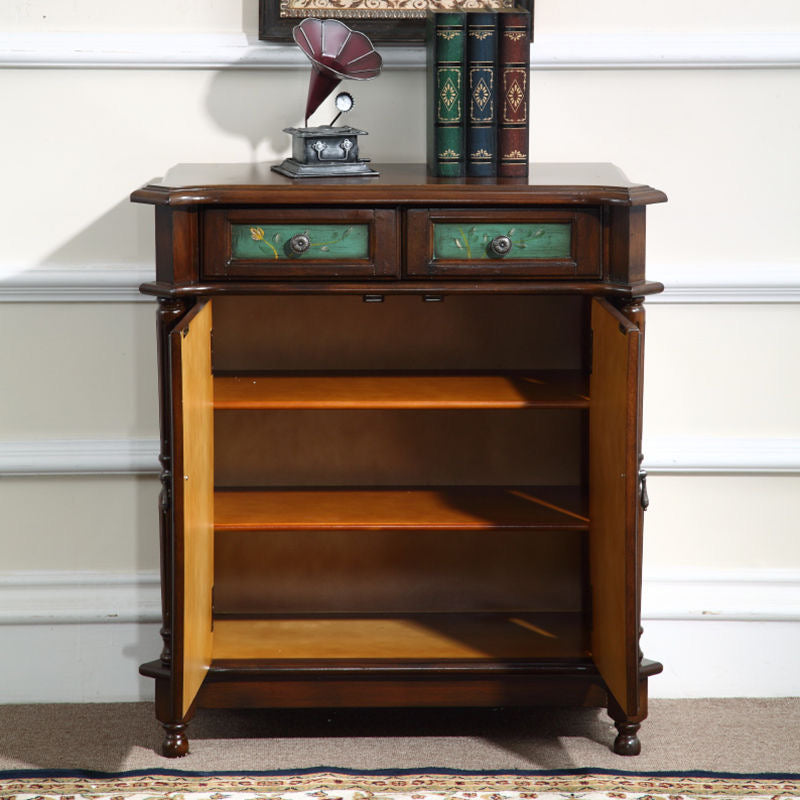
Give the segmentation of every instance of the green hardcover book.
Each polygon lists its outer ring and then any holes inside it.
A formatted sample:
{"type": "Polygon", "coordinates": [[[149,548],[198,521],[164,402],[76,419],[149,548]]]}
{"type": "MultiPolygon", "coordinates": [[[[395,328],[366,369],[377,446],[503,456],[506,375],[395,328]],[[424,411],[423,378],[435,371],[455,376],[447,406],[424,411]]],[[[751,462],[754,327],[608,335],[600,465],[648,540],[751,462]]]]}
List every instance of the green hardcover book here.
{"type": "Polygon", "coordinates": [[[431,176],[446,177],[463,177],[465,173],[465,125],[466,115],[464,81],[465,77],[466,31],[466,15],[462,12],[429,12],[427,16],[426,32],[427,52],[427,153],[428,169],[431,176]]]}

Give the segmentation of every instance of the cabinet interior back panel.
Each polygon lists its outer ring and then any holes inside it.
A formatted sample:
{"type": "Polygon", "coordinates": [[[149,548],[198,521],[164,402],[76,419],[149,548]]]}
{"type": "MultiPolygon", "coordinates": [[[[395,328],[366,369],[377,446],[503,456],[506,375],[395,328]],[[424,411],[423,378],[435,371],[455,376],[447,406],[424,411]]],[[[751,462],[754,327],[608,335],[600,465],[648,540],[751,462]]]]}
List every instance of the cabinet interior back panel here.
{"type": "Polygon", "coordinates": [[[222,614],[313,613],[407,613],[468,611],[481,612],[524,610],[579,612],[583,606],[585,535],[579,532],[522,530],[482,532],[448,531],[332,531],[217,532],[215,542],[215,613],[222,614]]]}
{"type": "Polygon", "coordinates": [[[218,297],[214,301],[214,333],[213,356],[215,372],[378,370],[478,370],[583,369],[587,305],[581,297],[493,296],[448,296],[441,302],[424,302],[420,296],[386,296],[381,303],[365,303],[361,296],[218,297]]]}
{"type": "Polygon", "coordinates": [[[330,411],[218,411],[215,415],[215,481],[217,487],[277,486],[561,485],[583,484],[586,413],[582,410],[442,411],[330,411]]]}

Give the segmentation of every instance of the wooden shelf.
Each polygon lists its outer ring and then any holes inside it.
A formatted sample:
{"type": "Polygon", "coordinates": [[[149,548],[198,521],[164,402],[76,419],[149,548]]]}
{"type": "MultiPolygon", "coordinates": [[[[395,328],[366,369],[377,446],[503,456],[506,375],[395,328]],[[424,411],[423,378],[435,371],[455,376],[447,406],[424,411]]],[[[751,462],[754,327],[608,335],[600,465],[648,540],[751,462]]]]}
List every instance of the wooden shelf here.
{"type": "Polygon", "coordinates": [[[233,530],[237,531],[338,529],[342,530],[437,529],[470,530],[525,529],[558,530],[588,530],[589,522],[582,493],[578,487],[443,487],[439,488],[370,488],[217,490],[215,494],[215,530],[220,531],[233,530]]]}
{"type": "Polygon", "coordinates": [[[431,373],[409,374],[323,374],[228,376],[216,377],[214,383],[214,404],[216,409],[457,409],[588,408],[587,382],[584,374],[576,370],[548,371],[499,374],[451,374],[431,373]]]}
{"type": "Polygon", "coordinates": [[[362,659],[396,661],[432,660],[499,660],[553,658],[582,658],[587,656],[586,633],[582,615],[575,613],[519,613],[496,614],[421,614],[405,616],[292,616],[251,619],[216,619],[214,625],[213,661],[229,660],[268,661],[292,659],[303,660],[355,660],[362,659]]]}

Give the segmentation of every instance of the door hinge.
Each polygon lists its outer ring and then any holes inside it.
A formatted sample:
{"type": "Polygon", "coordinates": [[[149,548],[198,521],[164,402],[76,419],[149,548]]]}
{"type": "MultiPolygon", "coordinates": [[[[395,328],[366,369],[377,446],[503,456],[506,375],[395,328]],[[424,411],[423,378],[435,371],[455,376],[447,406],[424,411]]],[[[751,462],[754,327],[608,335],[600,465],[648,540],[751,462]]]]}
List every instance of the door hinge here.
{"type": "Polygon", "coordinates": [[[213,632],[214,628],[215,610],[215,586],[211,586],[211,631],[213,632]]]}

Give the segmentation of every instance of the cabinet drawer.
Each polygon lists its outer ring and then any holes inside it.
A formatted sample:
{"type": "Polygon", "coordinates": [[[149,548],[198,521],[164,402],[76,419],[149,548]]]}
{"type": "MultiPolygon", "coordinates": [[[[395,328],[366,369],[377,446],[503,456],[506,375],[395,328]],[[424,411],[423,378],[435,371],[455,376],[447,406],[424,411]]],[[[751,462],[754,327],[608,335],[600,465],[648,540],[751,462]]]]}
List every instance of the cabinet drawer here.
{"type": "Polygon", "coordinates": [[[411,209],[407,215],[407,275],[456,278],[461,277],[599,278],[602,273],[602,256],[600,215],[598,209],[547,209],[532,211],[508,210],[481,210],[411,209]]]}
{"type": "Polygon", "coordinates": [[[279,278],[371,278],[396,277],[399,273],[399,258],[396,214],[393,210],[349,209],[256,209],[209,210],[205,212],[203,235],[203,277],[208,278],[266,279],[279,278]]]}

